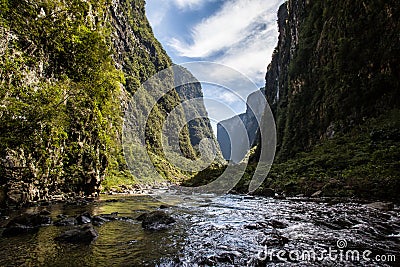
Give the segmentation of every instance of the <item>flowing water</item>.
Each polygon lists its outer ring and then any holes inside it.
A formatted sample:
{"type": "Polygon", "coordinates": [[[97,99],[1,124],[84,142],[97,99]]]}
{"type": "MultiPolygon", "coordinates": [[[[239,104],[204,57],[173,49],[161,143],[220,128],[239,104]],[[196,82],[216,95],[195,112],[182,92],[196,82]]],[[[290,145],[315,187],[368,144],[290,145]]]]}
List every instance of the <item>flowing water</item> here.
{"type": "MultiPolygon", "coordinates": [[[[57,204],[46,207],[55,221],[58,214],[74,216],[88,210],[92,215],[116,212],[123,219],[108,222],[100,226],[95,227],[99,234],[99,238],[89,245],[66,244],[54,241],[55,237],[71,227],[43,226],[35,233],[6,238],[0,236],[0,266],[397,266],[400,261],[400,210],[397,205],[392,211],[381,211],[356,203],[334,203],[327,201],[310,202],[304,199],[279,200],[267,198],[233,195],[214,197],[197,195],[185,198],[184,202],[164,209],[177,220],[169,229],[161,231],[146,231],[135,218],[146,212],[159,209],[161,203],[156,199],[149,196],[104,196],[99,200],[85,205],[57,204]]],[[[36,207],[27,211],[40,211],[44,207],[36,207]]]]}

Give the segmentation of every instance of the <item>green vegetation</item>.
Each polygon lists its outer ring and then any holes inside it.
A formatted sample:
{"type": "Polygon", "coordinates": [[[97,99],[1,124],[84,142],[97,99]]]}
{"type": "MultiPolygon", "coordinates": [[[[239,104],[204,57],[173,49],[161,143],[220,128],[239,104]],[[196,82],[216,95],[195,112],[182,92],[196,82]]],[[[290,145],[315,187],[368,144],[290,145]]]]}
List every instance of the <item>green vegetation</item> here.
{"type": "Polygon", "coordinates": [[[97,191],[98,182],[104,177],[110,167],[118,162],[118,152],[117,136],[121,129],[121,113],[119,101],[120,88],[119,84],[123,81],[122,73],[114,68],[110,47],[106,40],[109,33],[109,26],[102,21],[91,20],[94,15],[101,17],[108,2],[104,1],[35,1],[3,1],[0,16],[1,49],[0,100],[0,159],[1,185],[5,186],[7,191],[14,192],[14,201],[23,202],[46,198],[48,194],[58,194],[62,192],[79,192],[90,194],[97,191]]]}
{"type": "Polygon", "coordinates": [[[274,164],[268,177],[264,183],[264,187],[270,187],[292,195],[303,194],[309,196],[320,189],[323,196],[343,196],[350,197],[355,196],[364,198],[391,199],[399,200],[398,190],[400,186],[400,148],[398,144],[400,140],[400,110],[394,110],[375,119],[370,119],[366,123],[346,134],[340,134],[316,146],[309,152],[298,153],[294,158],[281,163],[274,164]]]}
{"type": "Polygon", "coordinates": [[[300,193],[309,195],[321,189],[323,195],[336,196],[355,196],[369,198],[398,198],[400,170],[398,161],[399,157],[400,95],[400,78],[399,74],[400,58],[400,43],[398,38],[400,6],[399,1],[344,1],[313,1],[305,5],[300,1],[291,1],[285,15],[288,22],[281,25],[280,41],[271,66],[271,79],[267,80],[266,93],[270,103],[274,103],[274,97],[279,89],[280,98],[276,100],[272,108],[276,118],[278,139],[277,157],[265,186],[295,194],[300,193]],[[275,79],[274,74],[278,65],[280,70],[279,85],[268,83],[275,79]],[[298,40],[291,33],[295,31],[299,33],[298,40]],[[292,46],[296,47],[295,52],[290,51],[292,46]],[[286,62],[281,61],[290,55],[286,62]]]}
{"type": "MultiPolygon", "coordinates": [[[[400,178],[400,101],[400,42],[398,36],[400,29],[400,2],[394,0],[382,1],[343,0],[339,1],[310,1],[292,0],[280,8],[278,21],[280,33],[279,41],[266,77],[265,93],[276,119],[278,143],[276,159],[266,180],[256,193],[262,194],[268,188],[291,195],[303,194],[309,196],[320,190],[322,196],[338,196],[389,199],[399,200],[400,178]]],[[[250,157],[251,162],[247,167],[246,172],[234,190],[246,193],[255,168],[258,155],[262,144],[258,144],[256,152],[250,157]]],[[[197,186],[209,182],[220,175],[224,169],[212,167],[200,173],[186,184],[197,186]]]]}
{"type": "MultiPolygon", "coordinates": [[[[95,1],[91,0],[41,0],[37,1],[21,0],[1,0],[0,5],[0,193],[10,203],[23,203],[50,198],[55,195],[87,195],[99,193],[103,181],[103,190],[137,183],[137,179],[130,173],[123,154],[122,141],[123,117],[131,97],[145,81],[159,71],[171,66],[171,61],[153,34],[144,12],[145,1],[141,0],[132,0],[112,2],[108,0],[95,1]]],[[[158,92],[150,91],[145,94],[141,106],[133,107],[132,115],[138,120],[142,118],[145,110],[151,112],[146,125],[146,144],[135,143],[142,151],[147,147],[153,163],[163,176],[173,180],[183,180],[186,174],[170,164],[163,153],[161,143],[161,128],[167,114],[182,101],[174,89],[160,99],[153,108],[154,97],[158,92]]],[[[178,136],[180,147],[186,157],[193,159],[197,156],[190,140],[189,128],[185,127],[178,136]]],[[[163,82],[173,85],[172,72],[163,82]]],[[[133,154],[134,160],[141,161],[140,154],[133,154]]],[[[183,121],[184,117],[182,111],[176,120],[183,121]]],[[[136,152],[134,147],[129,152],[136,152]]]]}
{"type": "MultiPolygon", "coordinates": [[[[400,87],[399,70],[400,49],[398,35],[400,24],[398,17],[400,10],[400,5],[398,1],[371,1],[367,3],[361,0],[345,1],[313,1],[302,10],[295,10],[301,14],[300,18],[290,18],[287,28],[293,27],[295,19],[299,22],[299,38],[297,44],[290,34],[280,37],[287,42],[297,46],[292,59],[285,67],[289,70],[287,76],[283,77],[286,81],[280,91],[284,91],[275,111],[278,128],[279,143],[278,148],[278,158],[283,160],[292,157],[298,152],[311,150],[314,145],[327,138],[331,130],[344,133],[350,132],[367,118],[376,117],[389,110],[400,106],[400,87]]],[[[278,53],[283,53],[289,47],[283,47],[278,53]]],[[[277,91],[267,86],[267,90],[277,91]]],[[[293,14],[293,9],[288,13],[293,14]]]]}
{"type": "MultiPolygon", "coordinates": [[[[283,162],[273,164],[266,180],[255,193],[263,195],[264,189],[271,188],[278,192],[283,192],[287,195],[292,196],[301,195],[310,196],[317,191],[322,191],[320,196],[341,197],[358,197],[368,199],[382,199],[399,200],[398,190],[400,186],[400,148],[397,144],[400,140],[400,110],[396,109],[375,119],[371,119],[350,133],[338,135],[316,146],[309,152],[298,153],[295,157],[283,162]]],[[[221,175],[225,169],[218,166],[211,166],[184,184],[188,186],[198,186],[209,183],[221,175]]],[[[247,193],[249,184],[257,163],[252,161],[247,167],[244,175],[234,189],[235,192],[247,193]]]]}

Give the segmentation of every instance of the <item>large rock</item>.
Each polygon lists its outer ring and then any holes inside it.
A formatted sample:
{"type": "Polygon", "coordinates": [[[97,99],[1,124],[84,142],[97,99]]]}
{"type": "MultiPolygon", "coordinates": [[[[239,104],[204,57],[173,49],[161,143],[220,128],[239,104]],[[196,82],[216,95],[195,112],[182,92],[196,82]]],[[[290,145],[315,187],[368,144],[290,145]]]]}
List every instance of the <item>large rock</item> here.
{"type": "Polygon", "coordinates": [[[19,235],[29,233],[36,232],[39,228],[40,226],[49,225],[53,222],[52,221],[50,217],[38,214],[30,214],[26,213],[21,215],[14,218],[9,222],[7,223],[6,227],[7,228],[3,231],[2,236],[7,237],[19,235]]]}
{"type": "Polygon", "coordinates": [[[78,222],[75,218],[69,217],[65,218],[63,218],[55,222],[54,223],[55,226],[73,226],[78,224],[78,222]]]}
{"type": "Polygon", "coordinates": [[[275,195],[275,190],[271,188],[262,188],[259,193],[261,195],[265,197],[274,197],[275,195]]]}
{"type": "Polygon", "coordinates": [[[71,243],[79,243],[88,244],[95,240],[98,236],[98,232],[94,229],[92,225],[85,225],[85,226],[73,229],[67,231],[55,238],[56,241],[71,243]]]}
{"type": "MultiPolygon", "coordinates": [[[[104,217],[100,215],[98,216],[94,216],[92,219],[92,224],[96,226],[100,226],[105,223],[110,221],[111,220],[106,217],[104,217]]],[[[114,220],[116,219],[114,218],[113,218],[114,220]]]]}
{"type": "Polygon", "coordinates": [[[39,228],[38,227],[34,227],[23,225],[16,224],[7,228],[5,228],[2,234],[3,237],[10,237],[24,234],[33,233],[37,232],[39,228]]]}
{"type": "Polygon", "coordinates": [[[274,228],[279,229],[283,229],[288,227],[289,226],[285,223],[274,219],[272,219],[267,223],[270,225],[274,228]]]}
{"type": "Polygon", "coordinates": [[[27,226],[36,227],[44,225],[50,225],[52,222],[51,218],[47,216],[34,213],[32,214],[26,213],[12,219],[7,225],[7,227],[8,227],[19,224],[20,225],[25,225],[27,226]]]}
{"type": "Polygon", "coordinates": [[[143,214],[137,218],[138,220],[142,221],[142,227],[146,230],[162,230],[166,229],[170,226],[175,222],[175,219],[165,212],[163,211],[154,211],[152,212],[143,214]]]}
{"type": "Polygon", "coordinates": [[[80,224],[86,224],[91,223],[92,217],[90,213],[88,212],[86,212],[76,217],[76,219],[79,225],[80,224]]]}

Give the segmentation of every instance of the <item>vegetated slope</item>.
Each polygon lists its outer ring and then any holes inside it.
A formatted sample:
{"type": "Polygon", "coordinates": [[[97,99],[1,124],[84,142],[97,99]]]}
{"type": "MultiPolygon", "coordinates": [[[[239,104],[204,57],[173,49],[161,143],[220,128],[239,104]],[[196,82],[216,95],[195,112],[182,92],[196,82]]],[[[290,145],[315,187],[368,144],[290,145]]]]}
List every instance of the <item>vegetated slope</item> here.
{"type": "MultiPolygon", "coordinates": [[[[144,81],[159,71],[170,66],[171,61],[154,36],[145,15],[144,0],[61,1],[57,0],[38,1],[18,0],[8,0],[0,2],[0,174],[0,202],[5,201],[10,204],[17,204],[57,197],[64,198],[68,196],[96,194],[100,189],[100,183],[106,178],[106,186],[136,182],[128,170],[123,156],[121,141],[123,117],[130,97],[144,81]]],[[[146,139],[148,148],[160,164],[166,161],[161,150],[160,133],[162,118],[182,101],[173,88],[156,106],[147,125],[146,139]]],[[[185,156],[193,158],[197,155],[190,141],[189,131],[186,126],[180,134],[180,146],[185,156]]],[[[177,169],[171,166],[163,175],[184,175],[177,169]]],[[[150,91],[144,105],[153,101],[150,91]]],[[[180,119],[184,121],[184,115],[180,112],[180,119]]],[[[140,110],[136,110],[136,115],[140,117],[140,110]]]]}
{"type": "Polygon", "coordinates": [[[279,42],[266,76],[266,95],[276,118],[278,139],[277,161],[265,186],[271,186],[288,192],[310,194],[320,189],[324,195],[335,195],[389,198],[396,198],[400,185],[400,149],[399,145],[400,139],[400,6],[399,1],[314,1],[292,0],[282,6],[279,11],[279,42]]]}
{"type": "Polygon", "coordinates": [[[396,1],[344,1],[290,1],[279,10],[279,25],[280,29],[279,43],[266,76],[266,94],[276,115],[279,139],[279,149],[278,156],[282,158],[289,157],[300,151],[308,150],[321,141],[334,136],[334,132],[346,133],[351,131],[367,119],[378,116],[391,109],[399,107],[400,101],[399,79],[400,74],[399,55],[400,4],[396,1]]]}
{"type": "MultiPolygon", "coordinates": [[[[278,16],[279,39],[266,75],[265,94],[276,119],[278,144],[276,158],[268,177],[256,193],[271,192],[268,188],[291,195],[303,194],[309,196],[318,191],[318,196],[354,196],[368,198],[399,199],[400,177],[400,1],[368,1],[354,0],[326,1],[290,0],[279,8],[278,16]]],[[[235,189],[246,193],[262,144],[256,142],[257,148],[243,177],[235,189]]],[[[211,168],[200,173],[189,184],[198,185],[214,179],[224,170],[218,168],[211,168]]]]}

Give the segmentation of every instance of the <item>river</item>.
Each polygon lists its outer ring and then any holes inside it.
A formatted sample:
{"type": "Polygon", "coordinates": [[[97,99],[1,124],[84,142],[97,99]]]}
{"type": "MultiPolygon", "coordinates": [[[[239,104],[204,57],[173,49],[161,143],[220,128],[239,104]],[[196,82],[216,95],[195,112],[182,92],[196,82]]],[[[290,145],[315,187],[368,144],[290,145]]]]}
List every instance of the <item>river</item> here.
{"type": "MultiPolygon", "coordinates": [[[[52,219],[56,220],[59,215],[75,216],[86,211],[94,215],[116,213],[123,219],[108,222],[95,227],[100,236],[89,245],[60,243],[53,239],[69,227],[43,226],[37,232],[13,237],[0,237],[0,266],[393,266],[400,264],[400,210],[398,205],[388,211],[381,211],[356,202],[342,202],[320,199],[319,201],[297,198],[282,200],[242,195],[227,195],[216,197],[208,195],[193,195],[185,197],[185,201],[169,206],[164,210],[177,220],[170,228],[160,231],[147,231],[142,228],[141,222],[135,219],[143,213],[159,209],[162,202],[150,196],[114,196],[102,196],[99,200],[88,203],[60,203],[42,207],[29,208],[26,212],[36,212],[45,208],[50,211],[52,219]]],[[[2,215],[3,224],[18,212],[2,215]]]]}

